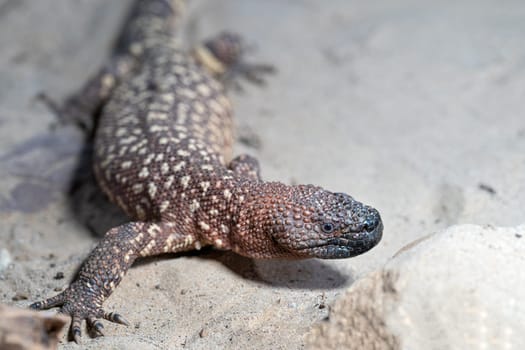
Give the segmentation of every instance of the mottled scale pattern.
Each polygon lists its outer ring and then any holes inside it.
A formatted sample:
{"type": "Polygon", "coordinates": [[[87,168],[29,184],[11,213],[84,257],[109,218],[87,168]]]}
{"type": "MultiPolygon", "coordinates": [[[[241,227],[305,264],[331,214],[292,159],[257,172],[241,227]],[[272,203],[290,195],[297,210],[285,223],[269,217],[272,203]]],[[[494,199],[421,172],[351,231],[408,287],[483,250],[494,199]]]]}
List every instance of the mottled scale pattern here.
{"type": "Polygon", "coordinates": [[[211,191],[219,185],[215,179],[234,175],[225,168],[225,160],[230,160],[233,137],[232,130],[231,104],[224,94],[224,88],[184,55],[175,49],[163,47],[163,56],[157,55],[145,64],[140,74],[118,86],[103,112],[96,135],[95,169],[100,185],[112,200],[123,208],[128,215],[139,220],[153,219],[176,220],[171,213],[179,213],[188,209],[184,204],[189,201],[201,202],[202,197],[195,195],[211,191]],[[164,61],[158,57],[169,57],[164,61]]]}
{"type": "Polygon", "coordinates": [[[73,111],[87,117],[100,110],[95,137],[94,169],[99,185],[112,201],[128,214],[130,222],[111,229],[91,253],[81,268],[78,277],[66,290],[54,297],[32,304],[33,308],[40,309],[61,306],[61,311],[72,316],[72,337],[79,342],[83,319],[97,333],[103,333],[101,318],[123,324],[128,324],[120,314],[106,311],[101,307],[137,258],[200,248],[209,245],[219,249],[227,249],[252,258],[347,258],[366,252],[378,243],[382,235],[382,224],[378,211],[343,193],[332,192],[313,185],[290,186],[277,182],[266,182],[261,179],[258,160],[248,155],[240,155],[232,159],[233,129],[232,106],[223,83],[239,72],[254,82],[260,81],[256,76],[257,66],[243,62],[241,38],[231,33],[220,34],[189,53],[180,49],[175,38],[176,24],[184,6],[182,1],[154,0],[138,0],[125,24],[112,58],[79,92],[66,101],[62,113],[73,111]]]}

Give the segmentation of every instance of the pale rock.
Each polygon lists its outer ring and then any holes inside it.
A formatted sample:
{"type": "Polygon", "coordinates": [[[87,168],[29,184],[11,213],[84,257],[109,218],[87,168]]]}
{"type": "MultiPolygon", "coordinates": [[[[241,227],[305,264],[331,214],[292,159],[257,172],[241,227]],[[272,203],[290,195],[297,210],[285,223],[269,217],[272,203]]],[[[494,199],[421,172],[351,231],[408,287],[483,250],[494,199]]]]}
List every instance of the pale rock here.
{"type": "Polygon", "coordinates": [[[338,349],[525,349],[525,304],[522,299],[525,294],[525,225],[514,228],[498,228],[469,225],[453,227],[414,242],[402,249],[381,269],[356,282],[336,303],[327,321],[315,326],[306,337],[310,348],[338,349]]]}

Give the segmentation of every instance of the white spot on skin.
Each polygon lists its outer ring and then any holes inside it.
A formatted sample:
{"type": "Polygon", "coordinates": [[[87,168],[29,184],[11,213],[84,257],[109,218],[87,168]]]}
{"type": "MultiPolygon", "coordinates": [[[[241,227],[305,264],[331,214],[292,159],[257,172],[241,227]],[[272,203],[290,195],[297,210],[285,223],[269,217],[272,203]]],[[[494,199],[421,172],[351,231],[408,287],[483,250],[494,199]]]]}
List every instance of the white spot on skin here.
{"type": "Polygon", "coordinates": [[[194,105],[193,105],[195,112],[201,115],[204,114],[206,110],[204,104],[200,101],[195,101],[194,105]]]}
{"type": "Polygon", "coordinates": [[[232,195],[230,190],[229,189],[225,189],[224,192],[224,196],[226,200],[230,200],[232,195]]]}
{"type": "Polygon", "coordinates": [[[187,187],[190,180],[191,179],[190,176],[183,176],[180,181],[180,182],[184,189],[187,187]]]}
{"type": "Polygon", "coordinates": [[[120,158],[121,157],[128,151],[128,146],[123,146],[118,150],[118,154],[120,158]]]}
{"type": "Polygon", "coordinates": [[[210,215],[213,216],[219,215],[217,214],[219,213],[217,209],[211,209],[209,212],[210,215]]]}
{"type": "Polygon", "coordinates": [[[202,221],[200,223],[199,221],[199,225],[204,231],[208,231],[210,230],[210,226],[206,223],[202,221]]]}
{"type": "Polygon", "coordinates": [[[199,93],[204,96],[209,96],[211,94],[211,90],[207,85],[203,84],[199,84],[196,88],[199,93]]]}
{"type": "Polygon", "coordinates": [[[163,201],[160,205],[159,209],[161,213],[163,212],[169,207],[170,203],[169,201],[163,201]]]}
{"type": "Polygon", "coordinates": [[[167,114],[165,113],[153,111],[150,111],[147,116],[147,120],[152,124],[155,119],[159,120],[163,120],[167,119],[167,114]]]}
{"type": "Polygon", "coordinates": [[[115,79],[113,75],[109,74],[104,74],[101,80],[102,80],[102,85],[107,89],[108,89],[114,86],[115,82],[115,79]]]}
{"type": "Polygon", "coordinates": [[[168,104],[172,104],[173,103],[175,99],[173,94],[169,93],[166,93],[161,95],[161,99],[168,104]]]}
{"type": "Polygon", "coordinates": [[[149,154],[143,162],[144,165],[146,165],[150,164],[153,159],[156,156],[153,154],[149,154]]]}
{"type": "Polygon", "coordinates": [[[164,182],[164,187],[165,189],[169,189],[171,186],[174,180],[174,176],[172,175],[170,175],[167,179],[165,183],[164,182]]]}
{"type": "Polygon", "coordinates": [[[218,248],[222,248],[223,247],[223,243],[221,239],[217,239],[214,241],[214,245],[218,248]]]}
{"type": "Polygon", "coordinates": [[[135,42],[130,46],[130,50],[133,55],[138,56],[143,52],[143,46],[139,43],[135,42]]]}
{"type": "Polygon", "coordinates": [[[142,241],[142,238],[144,238],[144,234],[142,232],[138,234],[137,237],[136,236],[133,240],[138,243],[142,241]]]}
{"type": "Polygon", "coordinates": [[[127,134],[127,129],[123,127],[119,127],[115,133],[116,138],[117,137],[121,137],[127,134]]]}
{"type": "Polygon", "coordinates": [[[190,99],[195,99],[197,96],[197,94],[193,91],[189,89],[181,88],[183,89],[179,89],[178,93],[181,95],[186,97],[190,99]]]}
{"type": "Polygon", "coordinates": [[[196,211],[200,206],[199,202],[195,199],[194,199],[190,205],[190,210],[192,213],[196,211]]]}
{"type": "Polygon", "coordinates": [[[184,240],[184,246],[190,246],[193,242],[193,238],[190,234],[189,236],[186,236],[184,240]]]}
{"type": "Polygon", "coordinates": [[[230,231],[228,227],[226,225],[222,224],[221,225],[221,230],[224,234],[228,234],[230,231]]]}
{"type": "Polygon", "coordinates": [[[202,194],[204,197],[207,191],[210,186],[210,182],[206,181],[204,181],[200,183],[200,185],[203,191],[202,194]]]}
{"type": "Polygon", "coordinates": [[[168,127],[163,125],[159,125],[155,124],[150,127],[149,130],[151,133],[155,133],[161,131],[167,131],[169,129],[168,127]]]}
{"type": "Polygon", "coordinates": [[[172,67],[173,72],[177,74],[182,75],[187,71],[187,69],[181,65],[176,65],[172,67]]]}
{"type": "Polygon", "coordinates": [[[200,169],[209,171],[213,170],[213,169],[212,165],[208,164],[205,164],[200,167],[202,168],[200,169]]]}
{"type": "Polygon", "coordinates": [[[121,164],[121,168],[124,169],[129,169],[131,167],[132,163],[132,162],[128,160],[129,161],[125,161],[121,164]]]}
{"type": "Polygon", "coordinates": [[[185,165],[186,164],[185,161],[181,161],[181,162],[174,166],[174,168],[173,168],[175,172],[180,171],[185,165]]]}
{"type": "Polygon", "coordinates": [[[169,165],[166,163],[162,163],[161,167],[160,171],[161,169],[161,174],[166,174],[169,170],[169,165]]]}
{"type": "Polygon", "coordinates": [[[159,231],[159,228],[156,226],[152,226],[147,229],[148,234],[152,237],[155,237],[156,236],[158,231],[159,231]]]}
{"type": "Polygon", "coordinates": [[[133,185],[132,189],[134,194],[138,194],[142,192],[143,190],[143,184],[141,183],[137,183],[133,185]]]}
{"type": "Polygon", "coordinates": [[[130,136],[126,138],[121,138],[119,141],[120,144],[129,144],[137,140],[137,137],[132,135],[133,136],[130,136]]]}
{"type": "Polygon", "coordinates": [[[177,151],[177,154],[182,157],[187,157],[191,154],[188,151],[180,149],[180,150],[177,151]]]}
{"type": "Polygon", "coordinates": [[[156,187],[155,183],[151,182],[148,185],[148,192],[150,197],[153,198],[155,197],[157,191],[157,187],[156,187]]]}
{"type": "Polygon", "coordinates": [[[145,256],[149,255],[152,249],[156,244],[156,242],[155,240],[151,240],[146,246],[140,253],[140,255],[145,256]]]}
{"type": "Polygon", "coordinates": [[[147,167],[143,167],[139,173],[139,175],[138,173],[139,178],[147,178],[149,175],[149,171],[147,167]]]}

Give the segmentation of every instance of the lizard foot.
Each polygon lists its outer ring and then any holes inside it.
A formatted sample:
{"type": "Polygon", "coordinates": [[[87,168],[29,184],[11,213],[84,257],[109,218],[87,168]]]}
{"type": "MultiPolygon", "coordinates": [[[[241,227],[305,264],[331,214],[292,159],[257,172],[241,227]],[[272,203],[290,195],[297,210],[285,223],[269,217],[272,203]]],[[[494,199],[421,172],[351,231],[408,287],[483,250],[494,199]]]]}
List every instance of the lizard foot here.
{"type": "Polygon", "coordinates": [[[56,296],[31,304],[30,308],[37,310],[42,310],[60,306],[60,312],[71,316],[71,335],[76,343],[80,343],[82,333],[81,330],[82,321],[86,319],[88,327],[98,335],[103,335],[104,325],[100,322],[100,318],[116,323],[129,326],[129,322],[124,319],[120,314],[112,312],[106,312],[102,307],[102,296],[86,284],[81,284],[76,282],[56,296]]]}
{"type": "Polygon", "coordinates": [[[245,55],[250,49],[239,35],[229,32],[223,32],[204,42],[204,44],[194,49],[193,54],[197,60],[199,62],[223,82],[227,88],[233,88],[241,93],[243,90],[237,78],[241,77],[254,84],[261,85],[265,85],[264,75],[276,73],[276,69],[273,65],[258,63],[249,63],[244,60],[245,55]]]}

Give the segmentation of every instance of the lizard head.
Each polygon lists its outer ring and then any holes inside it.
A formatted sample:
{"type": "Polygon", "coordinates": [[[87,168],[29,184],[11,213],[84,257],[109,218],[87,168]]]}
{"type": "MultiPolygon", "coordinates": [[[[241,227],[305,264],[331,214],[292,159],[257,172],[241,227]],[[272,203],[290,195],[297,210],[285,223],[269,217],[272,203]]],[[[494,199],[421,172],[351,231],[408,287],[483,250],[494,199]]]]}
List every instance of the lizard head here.
{"type": "Polygon", "coordinates": [[[250,231],[253,236],[259,236],[264,235],[271,243],[262,248],[271,252],[268,256],[278,256],[292,258],[317,258],[330,259],[354,257],[371,249],[381,240],[383,227],[378,210],[357,201],[347,194],[339,193],[334,193],[312,185],[287,186],[280,184],[273,183],[269,191],[261,191],[259,196],[252,199],[252,210],[250,231]]]}

